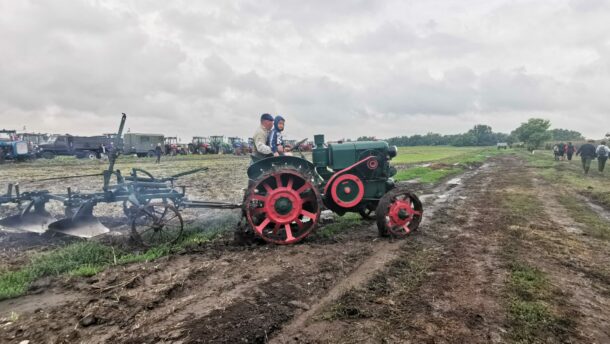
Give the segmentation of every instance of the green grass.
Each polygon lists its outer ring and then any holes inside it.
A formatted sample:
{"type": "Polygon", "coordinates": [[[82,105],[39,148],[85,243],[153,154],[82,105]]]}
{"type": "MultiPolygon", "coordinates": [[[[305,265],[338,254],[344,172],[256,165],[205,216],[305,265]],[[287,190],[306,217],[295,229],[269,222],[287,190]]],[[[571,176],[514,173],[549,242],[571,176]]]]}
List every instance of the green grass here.
{"type": "Polygon", "coordinates": [[[563,320],[554,315],[547,301],[550,297],[551,293],[551,288],[546,274],[536,268],[520,262],[513,262],[510,268],[509,283],[509,321],[511,325],[510,332],[512,339],[519,343],[531,343],[544,342],[542,339],[551,334],[556,334],[556,329],[560,328],[563,320]]]}
{"type": "Polygon", "coordinates": [[[609,166],[604,173],[597,172],[597,164],[595,160],[592,164],[589,174],[584,177],[580,160],[577,156],[571,161],[554,161],[552,153],[548,151],[538,151],[533,155],[521,151],[517,153],[526,159],[530,167],[541,168],[537,173],[549,183],[561,185],[567,187],[573,191],[589,197],[596,202],[610,209],[610,168],[609,166]]]}
{"type": "Polygon", "coordinates": [[[362,224],[362,219],[360,215],[356,213],[348,213],[342,216],[335,215],[335,220],[331,223],[323,226],[318,230],[317,230],[315,235],[319,237],[327,239],[332,238],[341,233],[352,229],[356,226],[362,224]]]}
{"type": "Polygon", "coordinates": [[[400,181],[417,179],[423,183],[433,183],[438,181],[449,176],[458,174],[464,171],[464,168],[457,166],[444,168],[434,169],[427,167],[416,167],[403,170],[400,170],[394,177],[396,181],[400,181]]]}
{"type": "Polygon", "coordinates": [[[205,231],[200,228],[186,228],[184,234],[178,242],[172,245],[163,245],[151,248],[138,253],[125,252],[97,242],[81,242],[68,245],[43,254],[39,254],[32,257],[30,263],[18,270],[0,273],[0,300],[17,297],[26,293],[30,285],[39,278],[66,274],[70,276],[77,276],[88,277],[97,274],[110,266],[152,261],[191,246],[207,242],[215,239],[234,226],[236,222],[234,218],[229,216],[204,225],[205,231]]]}
{"type": "Polygon", "coordinates": [[[417,179],[423,183],[434,183],[450,176],[460,174],[471,165],[483,162],[490,157],[500,154],[504,154],[512,152],[488,147],[441,147],[447,148],[448,152],[444,152],[437,151],[440,147],[400,147],[399,152],[406,148],[407,152],[399,153],[398,157],[391,161],[395,165],[406,162],[417,162],[432,161],[436,160],[436,163],[426,166],[416,166],[399,170],[393,179],[400,181],[417,179]],[[414,150],[422,150],[422,152],[410,152],[414,150]],[[441,155],[443,158],[432,159],[441,155]]]}
{"type": "Polygon", "coordinates": [[[578,223],[582,224],[585,232],[594,237],[606,240],[610,240],[610,223],[603,219],[596,213],[579,199],[575,198],[568,194],[563,194],[559,196],[558,200],[562,206],[566,209],[571,217],[578,223]]]}
{"type": "Polygon", "coordinates": [[[391,160],[393,164],[405,164],[436,161],[447,159],[453,157],[458,157],[466,155],[470,155],[485,151],[490,150],[490,147],[464,147],[442,146],[418,146],[414,147],[398,147],[398,156],[391,160]]]}
{"type": "Polygon", "coordinates": [[[84,274],[100,268],[113,262],[114,257],[113,248],[94,242],[85,242],[68,245],[48,253],[35,255],[31,260],[30,264],[16,271],[11,271],[0,275],[0,300],[15,297],[24,294],[27,290],[30,284],[41,277],[54,276],[69,272],[73,274],[84,274]]]}

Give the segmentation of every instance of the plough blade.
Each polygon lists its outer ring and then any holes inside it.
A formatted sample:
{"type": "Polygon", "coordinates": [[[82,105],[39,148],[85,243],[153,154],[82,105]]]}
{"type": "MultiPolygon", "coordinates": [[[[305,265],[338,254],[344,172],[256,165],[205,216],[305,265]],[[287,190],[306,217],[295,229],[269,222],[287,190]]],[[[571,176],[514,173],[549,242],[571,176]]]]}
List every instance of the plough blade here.
{"type": "Polygon", "coordinates": [[[108,233],[110,230],[100,222],[96,217],[90,216],[84,216],[86,217],[67,218],[62,219],[49,224],[48,229],[51,231],[62,233],[68,235],[86,238],[91,238],[103,234],[108,233]]]}
{"type": "Polygon", "coordinates": [[[51,215],[45,212],[35,212],[33,213],[28,213],[21,215],[21,214],[10,216],[0,220],[0,226],[11,229],[17,229],[19,230],[37,233],[44,233],[47,229],[48,225],[56,220],[51,215]]]}
{"type": "Polygon", "coordinates": [[[48,230],[74,236],[86,238],[90,238],[107,233],[110,231],[107,227],[100,223],[98,219],[94,216],[92,211],[95,204],[94,202],[85,202],[76,211],[72,217],[61,219],[52,223],[48,226],[48,230]]]}

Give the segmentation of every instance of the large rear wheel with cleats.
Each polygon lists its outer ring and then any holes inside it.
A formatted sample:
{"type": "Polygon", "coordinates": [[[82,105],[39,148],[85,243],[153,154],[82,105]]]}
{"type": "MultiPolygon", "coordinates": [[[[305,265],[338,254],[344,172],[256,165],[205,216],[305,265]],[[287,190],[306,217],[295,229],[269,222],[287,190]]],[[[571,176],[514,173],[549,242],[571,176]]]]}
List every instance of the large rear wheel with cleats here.
{"type": "Polygon", "coordinates": [[[247,192],[244,203],[246,218],[253,232],[268,242],[279,244],[292,244],[300,241],[309,235],[316,227],[320,217],[321,204],[319,192],[310,179],[296,170],[290,169],[282,169],[264,174],[253,183],[247,192]]]}
{"type": "Polygon", "coordinates": [[[380,200],[376,210],[377,224],[380,236],[386,236],[403,237],[407,235],[418,228],[423,215],[423,209],[422,204],[418,197],[404,188],[397,188],[385,194],[380,200]]]}

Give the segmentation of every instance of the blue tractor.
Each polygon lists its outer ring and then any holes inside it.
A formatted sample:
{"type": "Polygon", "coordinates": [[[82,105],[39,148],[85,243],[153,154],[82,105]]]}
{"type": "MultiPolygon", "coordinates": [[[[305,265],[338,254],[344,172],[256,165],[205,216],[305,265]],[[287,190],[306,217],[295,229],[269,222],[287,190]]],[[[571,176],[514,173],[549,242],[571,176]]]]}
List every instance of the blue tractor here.
{"type": "Polygon", "coordinates": [[[0,162],[6,159],[17,160],[25,160],[30,158],[30,153],[27,142],[18,139],[15,130],[6,130],[2,129],[4,130],[0,130],[0,162]]]}

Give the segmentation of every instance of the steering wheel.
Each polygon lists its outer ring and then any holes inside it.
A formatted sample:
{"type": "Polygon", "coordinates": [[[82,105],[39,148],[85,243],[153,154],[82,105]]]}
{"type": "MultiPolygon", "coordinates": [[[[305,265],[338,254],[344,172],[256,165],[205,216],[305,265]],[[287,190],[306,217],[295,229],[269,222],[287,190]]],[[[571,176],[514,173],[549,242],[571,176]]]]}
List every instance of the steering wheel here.
{"type": "Polygon", "coordinates": [[[305,158],[301,150],[301,145],[307,141],[307,138],[301,140],[297,142],[296,142],[292,149],[293,152],[299,152],[301,158],[305,159],[305,158]]]}

